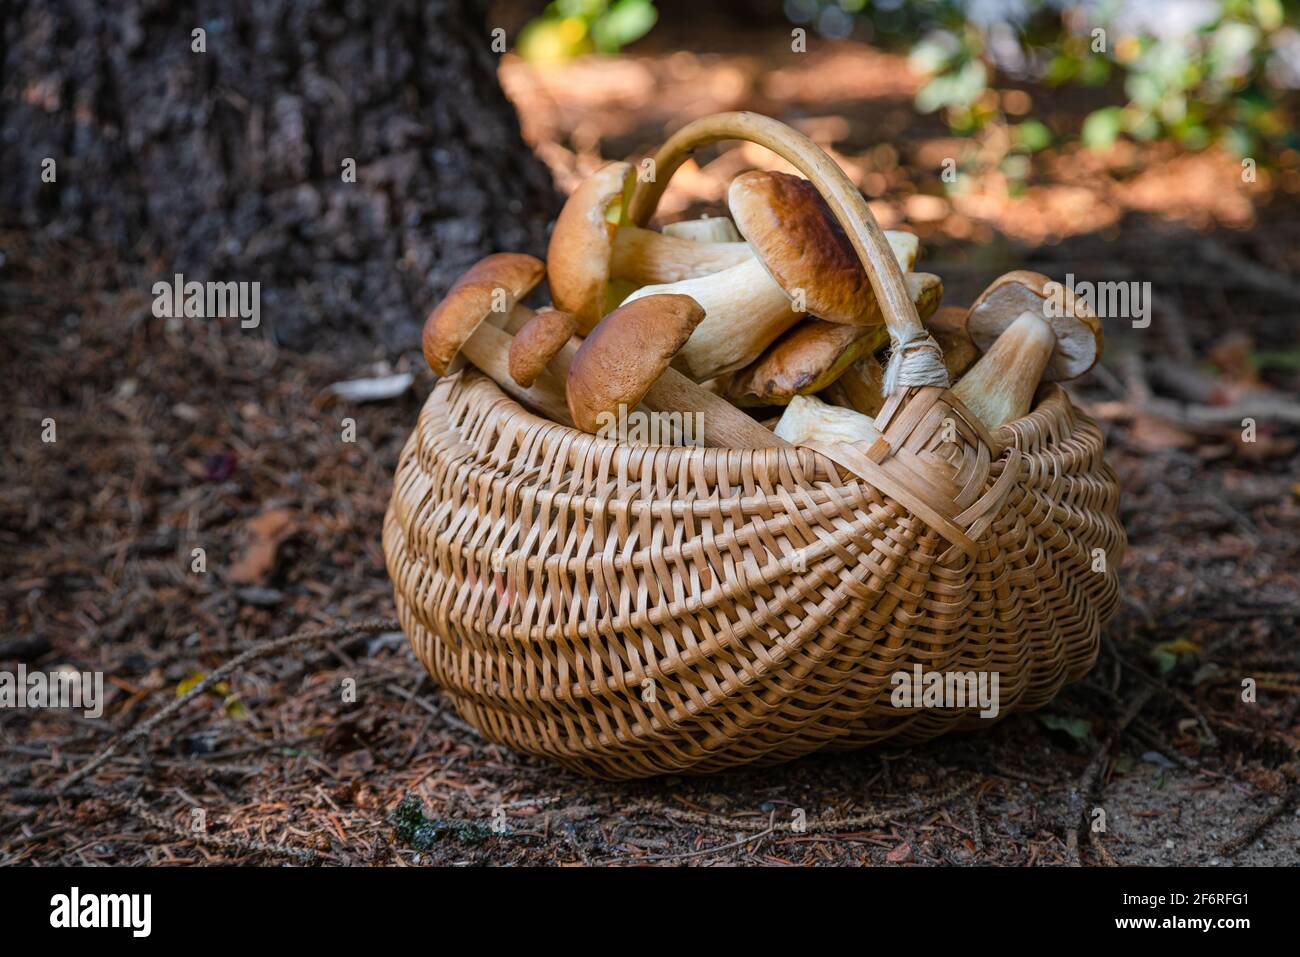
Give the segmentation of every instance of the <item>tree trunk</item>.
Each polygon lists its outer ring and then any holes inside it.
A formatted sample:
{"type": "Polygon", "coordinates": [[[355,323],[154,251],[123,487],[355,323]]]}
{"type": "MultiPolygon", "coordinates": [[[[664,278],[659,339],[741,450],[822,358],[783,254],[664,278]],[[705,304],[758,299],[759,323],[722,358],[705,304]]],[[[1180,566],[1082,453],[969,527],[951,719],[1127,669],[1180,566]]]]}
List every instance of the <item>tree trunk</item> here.
{"type": "Polygon", "coordinates": [[[261,314],[280,342],[303,346],[341,329],[363,329],[394,349],[415,345],[422,317],[460,272],[483,254],[503,250],[541,253],[558,200],[547,172],[522,141],[514,110],[498,86],[491,34],[477,0],[400,0],[376,4],[343,0],[116,0],[11,0],[3,17],[0,207],[6,220],[90,239],[120,256],[143,259],[150,282],[182,272],[186,280],[261,281],[261,314]],[[53,159],[54,183],[42,179],[53,159]],[[349,160],[355,161],[355,182],[348,182],[349,160]],[[199,28],[207,52],[197,52],[199,28]]]}

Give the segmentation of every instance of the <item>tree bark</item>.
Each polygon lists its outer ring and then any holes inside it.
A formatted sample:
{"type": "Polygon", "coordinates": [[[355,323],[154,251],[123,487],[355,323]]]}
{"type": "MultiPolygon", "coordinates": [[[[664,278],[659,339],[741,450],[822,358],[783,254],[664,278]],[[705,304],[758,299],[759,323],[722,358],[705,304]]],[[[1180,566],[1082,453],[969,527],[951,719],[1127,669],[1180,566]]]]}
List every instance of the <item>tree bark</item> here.
{"type": "Polygon", "coordinates": [[[491,33],[478,0],[396,0],[380,4],[339,0],[116,0],[11,0],[3,19],[0,209],[7,221],[90,239],[120,256],[141,260],[151,282],[181,272],[187,280],[260,281],[262,318],[284,344],[304,346],[336,331],[362,329],[394,349],[415,345],[423,315],[462,270],[492,250],[540,252],[559,201],[547,172],[523,143],[514,111],[498,85],[491,33]],[[55,182],[42,182],[45,159],[55,160],[55,182]],[[194,30],[205,30],[206,52],[196,52],[194,30]],[[344,181],[347,160],[355,160],[355,182],[344,181]]]}

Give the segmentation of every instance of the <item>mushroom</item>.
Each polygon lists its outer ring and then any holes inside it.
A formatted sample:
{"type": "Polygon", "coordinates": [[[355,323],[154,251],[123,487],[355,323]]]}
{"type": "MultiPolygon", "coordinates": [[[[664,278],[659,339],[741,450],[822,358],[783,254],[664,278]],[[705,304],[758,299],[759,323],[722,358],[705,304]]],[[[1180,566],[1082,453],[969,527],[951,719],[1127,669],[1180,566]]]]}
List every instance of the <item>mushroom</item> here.
{"type": "MultiPolygon", "coordinates": [[[[514,377],[509,367],[509,357],[513,343],[511,332],[484,320],[461,345],[460,353],[514,398],[558,423],[568,426],[574,425],[567,406],[566,381],[570,362],[577,348],[572,338],[561,346],[530,386],[524,387],[514,377]]],[[[642,402],[651,411],[687,411],[700,413],[707,428],[708,445],[729,448],[769,448],[787,445],[770,431],[719,396],[707,391],[676,371],[668,369],[652,386],[642,402]]],[[[468,311],[473,304],[461,299],[457,309],[445,303],[431,313],[425,328],[425,341],[447,339],[468,320],[468,311]]],[[[522,329],[534,318],[534,312],[517,304],[508,316],[507,325],[522,329]]]]}
{"type": "Polygon", "coordinates": [[[526,388],[532,386],[555,355],[560,352],[577,330],[577,321],[571,314],[551,308],[543,308],[535,313],[514,336],[509,349],[509,371],[514,380],[526,388]]]}
{"type": "Polygon", "coordinates": [[[716,242],[745,242],[730,219],[724,216],[718,217],[705,217],[697,219],[680,221],[665,225],[662,230],[662,235],[701,243],[716,242]]]}
{"type": "Polygon", "coordinates": [[[1052,281],[1042,274],[1017,270],[1002,276],[985,290],[970,309],[965,328],[973,344],[984,353],[951,390],[988,428],[995,428],[1026,415],[1041,381],[1058,381],[1077,377],[1092,367],[1101,353],[1103,336],[1099,320],[1064,287],[1055,286],[1065,294],[1055,300],[1052,281]]]}
{"type": "Polygon", "coordinates": [[[775,428],[775,434],[793,444],[855,442],[864,441],[873,442],[882,436],[871,417],[842,407],[827,404],[812,396],[793,397],[775,428]]]}
{"type": "Polygon", "coordinates": [[[573,357],[567,377],[567,401],[574,422],[579,429],[594,433],[607,427],[610,417],[625,418],[627,412],[636,408],[704,317],[704,310],[690,297],[679,295],[655,295],[625,304],[605,317],[586,338],[573,357]]]}
{"type": "MultiPolygon", "coordinates": [[[[880,320],[871,310],[874,297],[865,272],[851,244],[814,187],[805,180],[782,173],[751,171],[736,178],[729,189],[729,205],[737,226],[757,256],[726,270],[672,284],[644,286],[628,297],[629,302],[648,295],[681,294],[692,296],[705,309],[706,317],[682,351],[678,361],[683,371],[699,382],[747,365],[806,312],[832,322],[871,326],[880,320]]],[[[909,268],[917,250],[916,237],[900,233],[890,244],[904,269],[909,268]]]]}
{"type": "Polygon", "coordinates": [[[444,375],[453,370],[453,363],[465,344],[489,315],[498,314],[504,319],[515,307],[518,301],[534,289],[545,273],[545,265],[533,256],[511,253],[501,253],[487,256],[474,265],[455,282],[443,300],[430,314],[423,329],[422,346],[425,359],[436,374],[444,375]]]}
{"type": "MultiPolygon", "coordinates": [[[[878,319],[877,324],[868,326],[848,325],[817,320],[802,323],[775,343],[751,366],[733,375],[726,392],[727,396],[740,405],[786,404],[794,396],[816,393],[833,383],[862,357],[870,357],[890,340],[874,298],[871,307],[878,319]]],[[[905,278],[909,293],[922,319],[934,312],[942,295],[943,286],[938,276],[924,273],[908,273],[905,278]]]]}
{"type": "Polygon", "coordinates": [[[637,285],[678,281],[723,270],[753,257],[748,245],[739,242],[705,243],[665,235],[630,224],[625,218],[626,200],[634,180],[632,164],[611,161],[587,177],[570,196],[557,219],[548,245],[549,283],[556,307],[571,313],[579,320],[579,329],[585,336],[605,313],[611,279],[623,279],[637,285]]]}
{"type": "Polygon", "coordinates": [[[1100,324],[1090,310],[1067,289],[1039,273],[1028,271],[1014,271],[1001,276],[982,293],[971,308],[966,326],[970,339],[981,352],[987,352],[995,341],[1023,312],[1031,312],[1047,321],[1056,335],[1057,345],[1043,374],[1044,381],[1062,381],[1082,375],[1094,365],[1102,349],[1103,337],[1100,324]]]}

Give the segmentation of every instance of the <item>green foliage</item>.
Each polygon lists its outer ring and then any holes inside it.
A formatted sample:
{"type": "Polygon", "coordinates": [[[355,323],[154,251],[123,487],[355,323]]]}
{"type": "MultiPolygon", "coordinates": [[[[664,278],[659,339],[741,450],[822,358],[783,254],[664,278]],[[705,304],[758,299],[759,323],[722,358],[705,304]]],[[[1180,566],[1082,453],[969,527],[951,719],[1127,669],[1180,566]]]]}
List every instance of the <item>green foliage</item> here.
{"type": "Polygon", "coordinates": [[[1039,713],[1037,717],[1041,724],[1049,730],[1062,732],[1081,744],[1087,744],[1091,739],[1091,723],[1084,718],[1074,718],[1046,713],[1039,713]]]}
{"type": "Polygon", "coordinates": [[[521,55],[530,62],[558,62],[591,52],[611,54],[643,36],[654,26],[658,15],[652,0],[553,0],[541,15],[528,23],[520,34],[517,47],[521,55]]]}
{"type": "MultiPolygon", "coordinates": [[[[1288,65],[1294,74],[1300,12],[1297,0],[1221,0],[1196,9],[1162,0],[1105,0],[1068,4],[1046,0],[1011,0],[993,5],[965,0],[919,0],[901,5],[897,0],[853,0],[861,18],[870,23],[875,41],[912,43],[911,63],[928,78],[915,100],[922,112],[941,111],[953,131],[971,134],[991,122],[1007,123],[994,87],[1001,78],[1060,86],[1110,88],[1122,102],[1101,108],[1087,117],[1079,136],[1089,148],[1105,149],[1122,136],[1143,140],[1170,138],[1196,150],[1218,140],[1243,156],[1300,145],[1282,105],[1278,77],[1288,65]],[[999,7],[999,17],[981,20],[992,6],[999,7]]],[[[845,0],[799,0],[796,19],[817,23],[828,8],[849,9],[845,0]]],[[[1026,152],[1043,148],[1048,131],[1041,124],[1026,131],[1021,123],[1012,141],[1026,152]]]]}

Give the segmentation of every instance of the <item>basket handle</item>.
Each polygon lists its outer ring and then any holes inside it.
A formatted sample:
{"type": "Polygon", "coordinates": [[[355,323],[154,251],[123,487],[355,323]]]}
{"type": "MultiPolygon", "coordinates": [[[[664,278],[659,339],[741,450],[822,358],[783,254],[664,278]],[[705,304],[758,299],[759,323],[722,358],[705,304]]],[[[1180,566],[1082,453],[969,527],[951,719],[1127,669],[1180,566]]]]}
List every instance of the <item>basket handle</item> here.
{"type": "Polygon", "coordinates": [[[857,252],[875,294],[890,335],[892,348],[881,391],[886,397],[915,386],[950,386],[939,345],[926,331],[907,292],[900,269],[888,243],[861,193],[838,165],[805,135],[774,119],[749,111],[712,114],[691,122],[673,134],[654,156],[654,179],[648,183],[638,179],[627,211],[630,221],[642,227],[649,221],[672,175],[696,148],[725,139],[746,140],[771,150],[799,170],[821,194],[857,252]]]}

